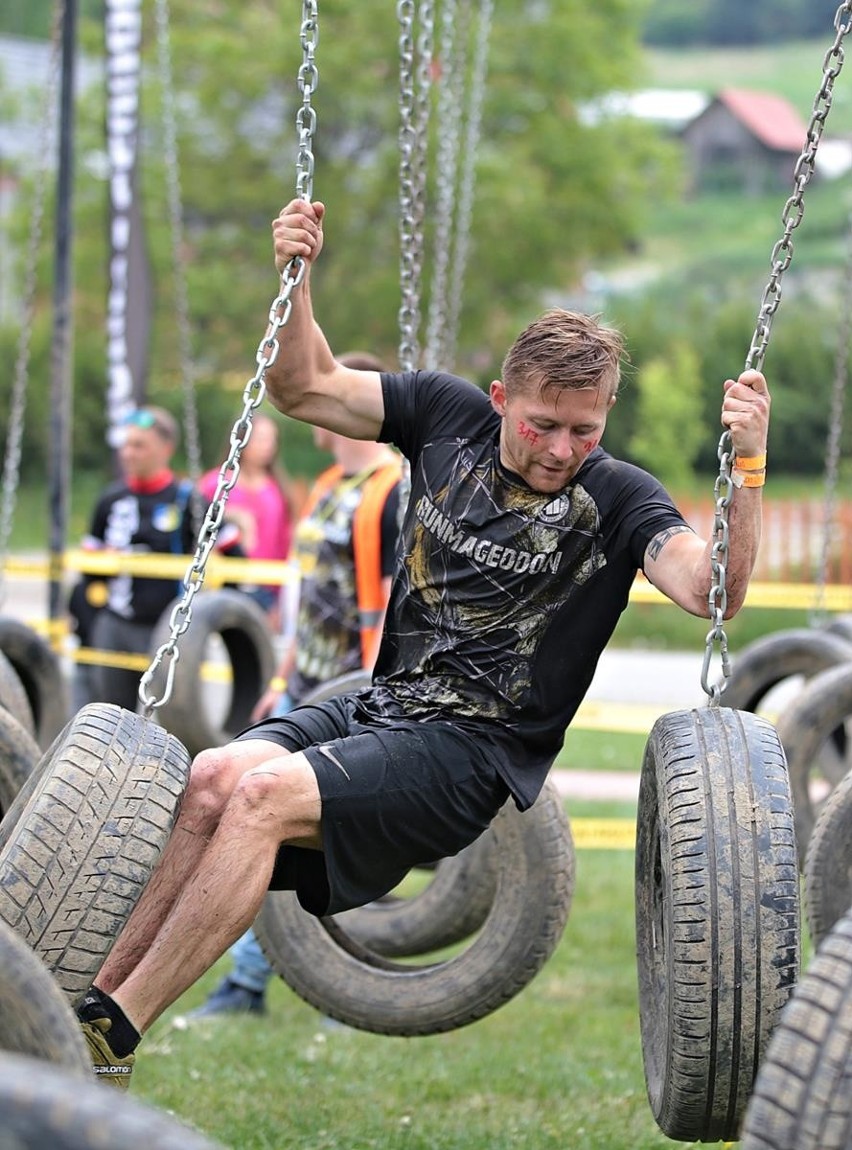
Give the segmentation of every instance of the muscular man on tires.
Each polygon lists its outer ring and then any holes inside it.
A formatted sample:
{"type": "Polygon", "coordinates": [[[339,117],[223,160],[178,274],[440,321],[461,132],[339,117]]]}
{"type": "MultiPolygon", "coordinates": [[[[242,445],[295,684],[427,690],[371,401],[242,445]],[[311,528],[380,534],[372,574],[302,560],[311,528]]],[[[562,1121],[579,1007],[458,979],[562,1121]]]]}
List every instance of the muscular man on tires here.
{"type": "MultiPolygon", "coordinates": [[[[704,617],[712,585],[711,542],[697,538],[660,484],[648,473],[610,456],[600,445],[619,382],[622,337],[585,315],[555,309],[535,320],[516,338],[488,392],[444,372],[381,373],[349,369],[336,361],[311,311],[310,274],[322,248],[325,206],[295,199],[272,224],[278,271],[300,256],[309,266],[294,294],[286,338],[265,375],[269,398],[285,414],[351,437],[395,443],[411,463],[411,491],[373,685],[369,690],[264,720],[229,744],[197,756],[178,820],[162,861],[80,1009],[97,1070],[108,1082],[126,1083],[139,1037],[252,924],[268,888],[292,888],[307,911],[324,916],[374,900],[394,887],[411,867],[456,853],[482,833],[510,795],[522,810],[535,800],[627,600],[637,569],[681,608],[704,617]]],[[[748,371],[724,384],[722,423],[730,429],[736,456],[726,571],[727,617],[743,603],[758,544],[770,400],[763,375],[748,371]]]]}

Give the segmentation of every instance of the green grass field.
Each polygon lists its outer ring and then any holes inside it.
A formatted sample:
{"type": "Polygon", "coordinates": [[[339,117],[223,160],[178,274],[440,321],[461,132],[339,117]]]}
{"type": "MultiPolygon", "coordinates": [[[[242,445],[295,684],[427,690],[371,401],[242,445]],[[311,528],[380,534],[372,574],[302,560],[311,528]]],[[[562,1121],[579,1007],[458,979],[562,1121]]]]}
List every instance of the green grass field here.
{"type": "MultiPolygon", "coordinates": [[[[366,1150],[644,1150],[675,1146],[656,1126],[645,1093],[638,1015],[633,919],[633,856],[631,850],[579,850],[576,891],[568,925],[556,953],[522,994],[492,1015],[460,1031],[424,1038],[390,1038],[327,1025],[320,1014],[297,998],[282,981],[272,984],[267,1018],[219,1020],[180,1031],[173,1026],[174,1018],[199,1003],[227,966],[227,959],[205,977],[152,1030],[141,1047],[133,1087],[139,1096],[178,1115],[234,1150],[366,1150]]],[[[631,804],[572,804],[571,816],[634,817],[631,804]]]]}

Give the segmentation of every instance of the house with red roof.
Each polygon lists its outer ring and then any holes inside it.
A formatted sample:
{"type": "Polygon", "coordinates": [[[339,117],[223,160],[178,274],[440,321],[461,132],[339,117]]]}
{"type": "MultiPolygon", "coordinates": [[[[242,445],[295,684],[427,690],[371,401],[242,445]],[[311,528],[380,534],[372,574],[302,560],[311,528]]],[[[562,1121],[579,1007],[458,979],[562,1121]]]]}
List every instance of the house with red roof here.
{"type": "Polygon", "coordinates": [[[807,125],[796,109],[784,98],[768,92],[727,88],[719,91],[701,112],[682,129],[681,137],[685,145],[692,187],[703,191],[737,189],[751,196],[792,186],[795,165],[805,145],[807,125]]]}

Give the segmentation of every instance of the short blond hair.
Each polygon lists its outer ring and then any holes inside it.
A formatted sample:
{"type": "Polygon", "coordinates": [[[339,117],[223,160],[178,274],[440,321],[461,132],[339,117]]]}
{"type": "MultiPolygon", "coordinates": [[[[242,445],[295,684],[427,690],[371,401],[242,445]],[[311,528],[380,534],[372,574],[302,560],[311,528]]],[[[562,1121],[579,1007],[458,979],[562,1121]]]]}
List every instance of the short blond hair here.
{"type": "Polygon", "coordinates": [[[622,333],[598,322],[598,318],[582,313],[555,308],[542,314],[522,331],[507,352],[502,365],[502,380],[508,394],[516,394],[537,387],[542,394],[552,390],[593,388],[602,392],[607,400],[617,394],[620,378],[620,363],[625,353],[622,333]]]}

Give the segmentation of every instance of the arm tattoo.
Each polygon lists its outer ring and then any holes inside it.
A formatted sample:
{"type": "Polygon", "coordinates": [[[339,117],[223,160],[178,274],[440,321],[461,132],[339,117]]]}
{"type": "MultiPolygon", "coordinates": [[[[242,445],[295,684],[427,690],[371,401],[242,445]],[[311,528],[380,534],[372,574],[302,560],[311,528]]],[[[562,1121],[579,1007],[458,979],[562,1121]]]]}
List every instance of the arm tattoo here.
{"type": "Polygon", "coordinates": [[[652,538],[647,547],[646,551],[647,559],[656,560],[669,540],[677,534],[688,532],[692,533],[692,528],[686,524],[681,524],[665,529],[652,538]]]}

